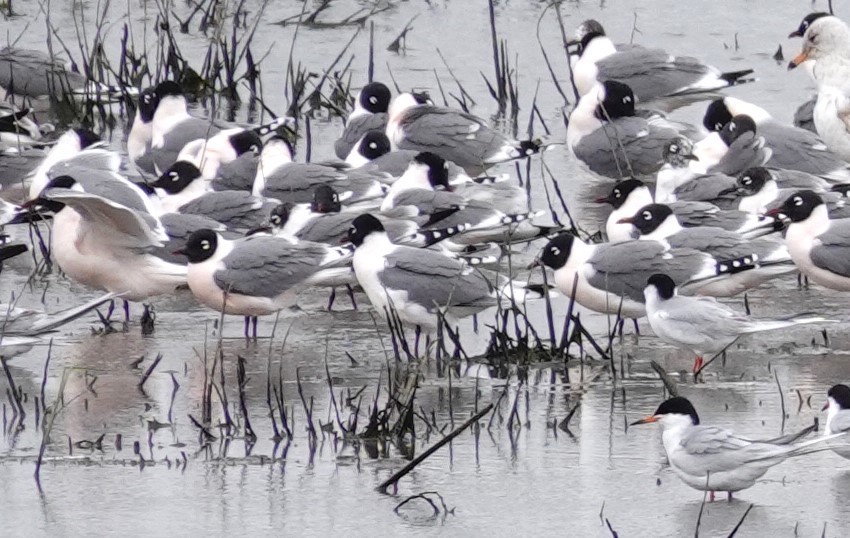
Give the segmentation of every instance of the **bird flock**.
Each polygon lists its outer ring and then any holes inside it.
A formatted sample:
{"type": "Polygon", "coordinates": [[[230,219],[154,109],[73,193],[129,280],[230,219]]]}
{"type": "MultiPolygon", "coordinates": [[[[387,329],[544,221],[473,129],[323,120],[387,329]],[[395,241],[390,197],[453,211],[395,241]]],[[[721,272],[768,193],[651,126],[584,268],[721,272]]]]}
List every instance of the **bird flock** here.
{"type": "MultiPolygon", "coordinates": [[[[125,322],[130,320],[129,302],[148,302],[187,287],[199,303],[218,313],[244,317],[244,336],[257,338],[257,318],[292,307],[303,289],[329,288],[331,310],[337,288],[345,288],[354,304],[360,290],[380,317],[396,319],[419,336],[495,306],[524,304],[551,294],[550,290],[506,273],[498,262],[511,245],[528,244],[536,254],[531,266],[550,271],[559,294],[590,310],[634,320],[646,317],[656,337],[695,354],[694,374],[743,335],[805,324],[825,325],[835,321],[809,313],[770,319],[748,316],[714,299],[735,296],[777,278],[795,278],[798,273],[824,288],[850,292],[850,97],[850,30],[838,17],[813,12],[790,34],[804,43],[788,69],[803,66],[817,83],[818,95],[799,110],[794,125],[783,124],[757,105],[720,92],[757,81],[752,70],[723,72],[698,60],[636,45],[614,44],[598,21],[582,22],[573,43],[571,73],[580,98],[570,113],[565,141],[512,139],[471,113],[433,104],[426,94],[393,91],[378,81],[361,87],[328,162],[298,162],[293,144],[284,134],[295,118],[274,118],[261,125],[241,125],[193,115],[180,84],[167,79],[136,93],[139,104],[122,153],[88,130],[71,128],[47,144],[51,129],[36,124],[25,109],[8,108],[0,119],[1,165],[11,171],[2,188],[19,196],[0,207],[1,223],[50,226],[49,255],[69,279],[107,295],[72,311],[73,318],[110,299],[123,298],[125,322]],[[544,212],[532,209],[527,190],[493,171],[500,164],[531,158],[544,151],[565,151],[599,180],[614,181],[608,195],[595,201],[613,208],[605,223],[605,242],[590,242],[540,219],[544,212]],[[691,125],[669,117],[678,107],[707,101],[702,126],[691,125]]],[[[660,422],[669,465],[686,484],[699,490],[736,492],[749,487],[771,467],[790,458],[828,449],[850,459],[850,448],[836,440],[850,428],[850,387],[837,385],[828,390],[826,434],[811,441],[795,436],[759,442],[704,424],[687,398],[671,398],[638,423],[660,422]]],[[[57,66],[32,51],[0,50],[0,83],[8,92],[37,97],[55,91],[57,66]],[[38,62],[23,72],[27,59],[38,62]]],[[[73,79],[73,94],[117,91],[73,79]]],[[[22,253],[28,246],[12,242],[0,249],[2,259],[22,253]]]]}

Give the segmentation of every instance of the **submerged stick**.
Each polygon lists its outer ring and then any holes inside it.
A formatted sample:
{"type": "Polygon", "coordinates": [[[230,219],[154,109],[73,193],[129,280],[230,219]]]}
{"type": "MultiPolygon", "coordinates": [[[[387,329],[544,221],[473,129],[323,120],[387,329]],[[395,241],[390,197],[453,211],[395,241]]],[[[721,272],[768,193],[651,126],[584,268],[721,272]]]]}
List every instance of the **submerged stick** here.
{"type": "Polygon", "coordinates": [[[479,420],[493,409],[494,405],[491,403],[473,416],[459,427],[451,432],[445,437],[430,447],[389,478],[379,485],[377,489],[379,492],[386,493],[387,488],[396,483],[405,476],[423,461],[443,446],[451,441],[470,426],[479,420]]]}

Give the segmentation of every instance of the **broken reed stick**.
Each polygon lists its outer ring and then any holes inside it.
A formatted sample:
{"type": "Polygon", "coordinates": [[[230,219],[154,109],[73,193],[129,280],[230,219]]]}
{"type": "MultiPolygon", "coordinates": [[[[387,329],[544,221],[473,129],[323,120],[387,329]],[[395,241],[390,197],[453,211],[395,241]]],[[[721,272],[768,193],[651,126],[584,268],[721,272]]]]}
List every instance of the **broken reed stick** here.
{"type": "Polygon", "coordinates": [[[405,476],[423,461],[443,446],[451,441],[470,426],[482,418],[494,408],[494,404],[491,403],[473,416],[456,429],[451,432],[445,437],[430,447],[378,486],[377,490],[382,493],[386,493],[387,488],[396,483],[405,476]]]}

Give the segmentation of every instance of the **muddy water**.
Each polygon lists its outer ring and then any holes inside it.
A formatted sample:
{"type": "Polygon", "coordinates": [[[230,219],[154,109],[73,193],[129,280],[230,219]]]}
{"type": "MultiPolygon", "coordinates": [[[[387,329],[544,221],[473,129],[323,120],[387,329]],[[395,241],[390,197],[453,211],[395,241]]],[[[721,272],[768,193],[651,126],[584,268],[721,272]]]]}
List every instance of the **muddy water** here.
{"type": "MultiPolygon", "coordinates": [[[[705,423],[731,427],[751,437],[770,437],[807,426],[819,413],[828,386],[846,380],[848,351],[846,295],[815,288],[800,291],[790,278],[752,292],[748,299],[756,314],[819,311],[846,321],[830,327],[830,347],[824,348],[818,329],[802,328],[742,340],[697,386],[684,374],[693,358],[654,339],[646,326],[639,340],[630,334],[616,344],[616,380],[597,362],[585,364],[584,381],[550,384],[548,369],[532,369],[529,384],[489,378],[485,368],[465,368],[450,380],[431,363],[425,365],[416,405],[446,433],[488,403],[498,403],[499,414],[477,432],[467,431],[415,469],[390,496],[374,488],[407,461],[395,450],[377,459],[326,432],[311,451],[295,378],[300,378],[306,401],[313,399],[314,421],[334,423],[326,367],[337,397],[363,390],[359,429],[367,419],[365,409],[386,381],[388,339],[380,340],[368,308],[352,311],[342,296],[333,315],[324,311],[325,294],[307,293],[300,301],[301,311],[261,322],[261,334],[274,336],[249,345],[241,339],[241,320],[226,320],[223,333],[227,393],[240,435],[244,418],[236,408],[236,356],[247,359],[246,408],[258,441],[251,447],[238,435],[227,443],[217,438],[204,449],[188,416],[200,417],[205,359],[211,360],[218,334],[216,314],[197,307],[188,295],[156,301],[157,333],[143,338],[136,323],[125,333],[100,335],[91,315],[54,334],[45,376],[48,342],[11,361],[9,370],[26,398],[24,428],[15,431],[3,376],[4,435],[0,439],[0,502],[3,535],[299,533],[502,535],[556,534],[574,536],[610,535],[606,521],[622,536],[678,536],[693,533],[703,495],[681,484],[666,465],[655,427],[625,428],[627,423],[653,410],[665,395],[648,362],[655,359],[679,380],[682,393],[693,400],[705,423]],[[284,399],[295,424],[290,445],[275,445],[265,396],[270,370],[275,384],[281,371],[284,399]],[[64,379],[64,407],[53,419],[39,491],[33,479],[34,461],[42,441],[42,416],[36,425],[36,396],[56,403],[64,379]],[[395,514],[394,507],[406,497],[437,490],[453,513],[432,518],[429,505],[412,502],[395,514]],[[137,384],[159,353],[164,357],[141,390],[137,384]],[[519,425],[510,434],[505,423],[516,400],[519,425]],[[567,432],[554,428],[580,403],[567,432]],[[101,447],[90,447],[102,435],[101,447]]],[[[653,2],[566,3],[563,7],[568,33],[585,18],[598,18],[618,41],[628,41],[635,23],[634,41],[704,58],[725,70],[755,67],[761,82],[736,89],[735,95],[757,102],[785,121],[813,89],[802,73],[788,73],[770,57],[781,43],[788,58],[799,44],[784,38],[810,7],[800,2],[653,2]]],[[[377,47],[376,78],[387,80],[389,68],[402,86],[428,90],[438,96],[435,69],[446,91],[457,92],[436,52],[437,46],[477,103],[474,112],[486,117],[496,110],[479,73],[493,71],[486,2],[404,2],[374,17],[377,47]],[[382,51],[411,17],[418,15],[403,55],[382,51]]],[[[844,534],[850,525],[850,463],[828,452],[780,465],[734,501],[705,506],[701,534],[726,536],[750,504],[754,505],[738,536],[844,534]]],[[[544,3],[508,2],[496,5],[497,27],[518,59],[522,126],[539,81],[538,105],[555,136],[563,136],[560,98],[542,61],[535,34],[544,3]]],[[[256,32],[254,51],[274,51],[261,65],[266,105],[279,112],[288,106],[281,89],[293,28],[268,24],[299,12],[299,3],[272,2],[256,32]]],[[[20,305],[56,311],[94,295],[54,273],[24,285],[32,265],[18,259],[3,269],[0,297],[20,296],[20,305]]],[[[601,187],[579,170],[563,150],[545,155],[584,228],[598,229],[600,215],[584,203],[601,187]]],[[[348,28],[300,31],[293,57],[320,73],[357,30],[348,28]]],[[[147,33],[152,48],[156,4],[135,1],[110,9],[107,25],[116,54],[121,25],[129,20],[139,41],[147,33]]],[[[14,3],[21,16],[0,23],[8,38],[21,46],[43,48],[46,25],[37,3],[14,3]]],[[[549,10],[538,30],[565,88],[567,79],[557,23],[549,10]]],[[[314,122],[314,159],[328,158],[340,125],[338,120],[314,122]]],[[[360,32],[350,48],[354,86],[364,83],[369,32],[360,32]]],[[[76,42],[70,3],[51,3],[51,19],[68,45],[76,42]]],[[[180,38],[187,57],[205,52],[206,39],[194,29],[180,38]]],[[[338,0],[322,17],[339,20],[367,4],[338,0]]],[[[487,339],[465,324],[462,337],[470,351],[482,351],[487,339]]],[[[441,437],[417,418],[418,452],[441,437]]],[[[583,319],[593,334],[604,335],[609,321],[584,311],[583,319]]],[[[538,170],[531,188],[536,207],[545,206],[538,170]]],[[[699,105],[676,112],[676,119],[699,121],[699,105]]],[[[94,24],[96,3],[82,6],[87,29],[94,24]]],[[[543,308],[538,305],[528,313],[536,326],[545,327],[543,308]]],[[[518,265],[534,255],[534,247],[516,253],[518,265]]],[[[564,319],[566,303],[555,301],[556,320],[564,319]]],[[[191,8],[178,1],[173,9],[184,18],[191,8]]],[[[222,415],[215,397],[214,417],[222,415]]]]}

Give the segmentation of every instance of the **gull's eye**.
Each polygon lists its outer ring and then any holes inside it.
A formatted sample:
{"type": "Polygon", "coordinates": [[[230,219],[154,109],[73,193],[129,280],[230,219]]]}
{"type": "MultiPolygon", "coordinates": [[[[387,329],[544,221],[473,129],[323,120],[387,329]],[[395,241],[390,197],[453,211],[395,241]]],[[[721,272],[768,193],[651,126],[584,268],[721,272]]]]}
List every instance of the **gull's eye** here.
{"type": "Polygon", "coordinates": [[[378,146],[377,145],[375,142],[370,142],[368,146],[369,148],[374,150],[377,149],[378,146]]]}
{"type": "Polygon", "coordinates": [[[169,176],[173,182],[177,182],[180,178],[179,174],[177,172],[173,171],[171,172],[169,172],[169,176]]]}
{"type": "Polygon", "coordinates": [[[151,97],[150,95],[146,95],[143,97],[143,101],[146,103],[150,103],[151,99],[151,97]]]}
{"type": "Polygon", "coordinates": [[[274,215],[270,217],[270,220],[271,224],[276,226],[280,224],[281,222],[281,217],[277,215],[274,215]]]}
{"type": "Polygon", "coordinates": [[[339,200],[338,194],[335,193],[332,198],[333,202],[338,202],[339,200]]]}
{"type": "Polygon", "coordinates": [[[204,250],[209,250],[211,247],[210,242],[207,240],[202,240],[201,243],[201,248],[204,250]]]}
{"type": "Polygon", "coordinates": [[[377,104],[378,100],[376,96],[370,96],[368,100],[371,104],[377,104]]]}
{"type": "Polygon", "coordinates": [[[752,180],[751,178],[747,176],[742,179],[742,183],[743,185],[748,186],[752,184],[752,180]]]}
{"type": "Polygon", "coordinates": [[[794,197],[793,202],[794,205],[797,206],[802,206],[803,204],[803,200],[801,197],[797,196],[798,197],[794,197]]]}
{"type": "Polygon", "coordinates": [[[734,122],[730,122],[729,125],[729,129],[731,132],[735,132],[737,128],[737,126],[734,122]]]}
{"type": "Polygon", "coordinates": [[[671,144],[669,148],[669,151],[673,153],[678,153],[679,149],[678,145],[676,144],[671,144]]]}
{"type": "Polygon", "coordinates": [[[560,251],[561,253],[560,248],[552,246],[550,250],[551,253],[556,256],[560,254],[560,251]]]}
{"type": "Polygon", "coordinates": [[[714,125],[715,130],[723,130],[721,129],[725,126],[722,123],[718,122],[714,125]]]}
{"type": "Polygon", "coordinates": [[[653,220],[652,219],[652,213],[648,211],[644,211],[642,214],[643,219],[647,221],[653,220]]]}
{"type": "Polygon", "coordinates": [[[631,96],[625,96],[622,100],[623,103],[631,103],[632,101],[632,100],[631,96]]]}
{"type": "Polygon", "coordinates": [[[620,190],[619,189],[615,189],[613,192],[614,197],[616,198],[620,198],[622,195],[620,190]]]}

